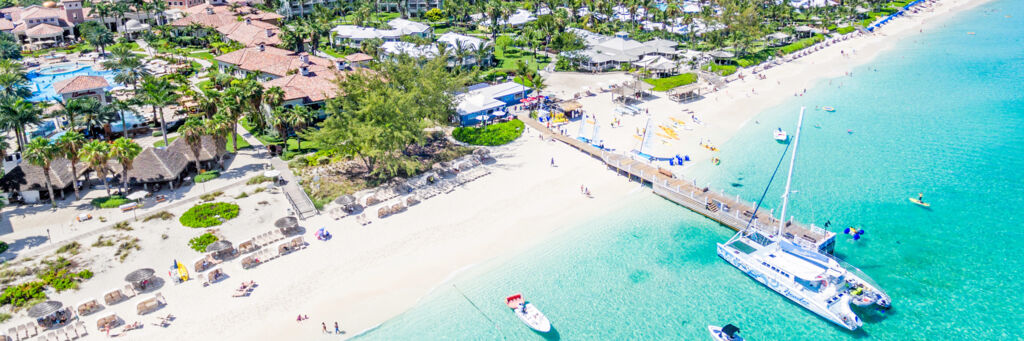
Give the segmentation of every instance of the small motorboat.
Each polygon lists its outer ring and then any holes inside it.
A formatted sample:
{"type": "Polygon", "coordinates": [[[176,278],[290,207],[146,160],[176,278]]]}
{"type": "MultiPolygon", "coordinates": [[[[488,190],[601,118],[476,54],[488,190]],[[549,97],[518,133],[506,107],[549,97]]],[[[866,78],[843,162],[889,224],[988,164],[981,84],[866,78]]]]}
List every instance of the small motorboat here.
{"type": "Polygon", "coordinates": [[[780,128],[776,128],[778,129],[774,131],[773,136],[776,141],[781,142],[787,142],[789,137],[787,133],[783,130],[780,128]]]}
{"type": "Polygon", "coordinates": [[[713,326],[709,325],[708,328],[713,340],[720,341],[741,341],[743,340],[742,336],[735,334],[739,332],[739,328],[731,324],[728,324],[723,327],[713,326]]]}
{"type": "Polygon", "coordinates": [[[548,333],[551,329],[551,325],[547,317],[529,302],[524,299],[522,295],[518,293],[506,298],[506,304],[515,314],[520,320],[532,329],[541,333],[548,333]]]}

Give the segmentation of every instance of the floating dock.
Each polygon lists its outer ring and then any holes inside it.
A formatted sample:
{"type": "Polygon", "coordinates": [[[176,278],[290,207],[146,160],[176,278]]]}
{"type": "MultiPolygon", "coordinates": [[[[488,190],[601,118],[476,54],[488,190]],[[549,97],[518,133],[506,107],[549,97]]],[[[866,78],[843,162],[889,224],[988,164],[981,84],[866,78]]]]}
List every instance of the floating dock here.
{"type": "MultiPolygon", "coordinates": [[[[754,209],[754,204],[744,202],[737,196],[731,197],[720,191],[716,191],[706,187],[700,187],[693,181],[675,178],[672,173],[661,169],[647,162],[633,159],[628,156],[604,150],[579,140],[555,133],[524,113],[520,113],[519,119],[548,136],[571,146],[605,163],[608,168],[632,181],[651,186],[654,193],[704,216],[736,231],[745,229],[749,222],[753,228],[772,235],[780,222],[771,212],[759,211],[756,218],[751,222],[754,209]]],[[[784,237],[798,244],[830,254],[834,251],[835,233],[816,226],[797,223],[791,219],[787,222],[783,231],[784,237]]]]}

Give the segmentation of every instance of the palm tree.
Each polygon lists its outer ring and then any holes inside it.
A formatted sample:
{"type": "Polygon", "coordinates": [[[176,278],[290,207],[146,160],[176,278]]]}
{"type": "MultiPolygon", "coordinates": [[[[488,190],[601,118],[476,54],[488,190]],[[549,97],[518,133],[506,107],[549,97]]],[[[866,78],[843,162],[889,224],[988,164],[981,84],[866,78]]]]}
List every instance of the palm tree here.
{"type": "Polygon", "coordinates": [[[160,120],[161,130],[165,146],[170,144],[167,137],[166,122],[163,111],[164,107],[177,103],[179,96],[174,87],[170,82],[163,78],[159,78],[148,76],[143,79],[142,90],[143,103],[153,106],[154,111],[154,115],[158,115],[160,120]]]}
{"type": "Polygon", "coordinates": [[[117,44],[110,47],[111,56],[107,60],[102,63],[103,67],[110,70],[117,70],[115,77],[115,81],[124,84],[131,84],[133,90],[137,90],[139,80],[148,75],[148,73],[143,66],[143,63],[140,57],[132,52],[130,47],[125,44],[117,44]]]}
{"type": "Polygon", "coordinates": [[[298,134],[310,123],[316,118],[316,113],[311,111],[305,106],[298,105],[291,108],[288,115],[287,114],[289,124],[291,125],[296,134],[297,146],[298,151],[302,152],[301,143],[301,136],[298,134]]]}
{"type": "Polygon", "coordinates": [[[56,209],[56,199],[54,195],[50,174],[51,165],[53,160],[59,155],[59,148],[55,145],[51,143],[49,139],[42,137],[37,137],[26,145],[23,155],[24,160],[31,164],[42,168],[44,175],[52,207],[56,209]]]}
{"type": "Polygon", "coordinates": [[[279,87],[275,86],[267,89],[263,92],[263,103],[272,108],[278,107],[284,102],[284,94],[283,90],[279,87]]]}
{"type": "Polygon", "coordinates": [[[544,84],[544,80],[540,74],[538,73],[533,76],[531,80],[535,94],[535,95],[539,95],[540,94],[540,90],[547,86],[544,84]]]}
{"type": "Polygon", "coordinates": [[[286,140],[287,136],[288,120],[288,110],[283,107],[279,106],[274,106],[271,113],[270,118],[270,124],[276,131],[278,135],[282,140],[286,140]]]}
{"type": "Polygon", "coordinates": [[[60,150],[61,154],[70,161],[73,180],[73,187],[76,199],[80,199],[78,181],[77,164],[80,160],[79,153],[81,149],[86,142],[84,135],[74,130],[69,130],[59,137],[56,143],[60,150]]]}
{"type": "MultiPolygon", "coordinates": [[[[91,133],[95,133],[98,127],[102,127],[115,120],[115,111],[117,107],[113,106],[104,106],[97,100],[93,98],[86,98],[74,104],[73,108],[78,107],[76,116],[77,116],[79,125],[87,128],[87,132],[91,133]]],[[[76,100],[74,100],[68,102],[70,106],[76,100]]]]}
{"type": "Polygon", "coordinates": [[[111,112],[120,118],[122,125],[122,136],[128,137],[128,129],[126,122],[126,116],[129,114],[136,114],[136,107],[140,101],[138,97],[135,97],[124,100],[118,99],[115,98],[110,104],[105,107],[111,112]]]}
{"type": "Polygon", "coordinates": [[[197,172],[201,170],[202,168],[199,162],[200,154],[202,146],[202,137],[207,134],[206,124],[206,120],[195,117],[191,117],[178,130],[182,137],[185,141],[193,155],[194,159],[194,164],[197,172]]]}
{"type": "MultiPolygon", "coordinates": [[[[221,114],[217,114],[207,121],[207,133],[212,137],[216,153],[217,162],[222,170],[225,169],[223,161],[223,156],[227,153],[226,149],[227,143],[227,136],[232,133],[237,133],[236,126],[236,125],[225,116],[221,114]]],[[[235,152],[237,153],[237,148],[235,148],[235,152]]],[[[237,134],[235,136],[237,139],[237,134]]]]}
{"type": "Polygon", "coordinates": [[[110,189],[107,183],[107,174],[109,170],[108,165],[110,149],[110,144],[97,140],[92,140],[82,146],[79,152],[79,159],[90,167],[103,182],[107,192],[107,196],[110,196],[110,189]]]}
{"type": "Polygon", "coordinates": [[[122,165],[122,187],[125,192],[128,187],[128,172],[132,169],[132,165],[135,157],[142,152],[142,148],[132,140],[124,137],[120,137],[111,144],[109,154],[111,159],[115,160],[122,165]]]}
{"type": "Polygon", "coordinates": [[[28,141],[25,131],[26,125],[41,123],[40,115],[42,111],[40,107],[34,103],[19,97],[0,97],[0,126],[14,131],[16,135],[16,140],[20,150],[28,141]]]}
{"type": "Polygon", "coordinates": [[[7,97],[21,97],[26,98],[31,96],[32,92],[29,88],[29,82],[27,76],[21,63],[15,60],[9,59],[2,59],[0,62],[0,96],[7,97]]]}
{"type": "Polygon", "coordinates": [[[236,86],[231,86],[222,93],[219,110],[230,123],[232,136],[234,141],[233,148],[237,151],[237,129],[234,129],[238,122],[243,116],[245,112],[245,101],[246,101],[243,90],[236,86]]]}
{"type": "Polygon", "coordinates": [[[0,160],[1,160],[5,159],[10,148],[10,146],[6,139],[0,139],[0,160]]]}

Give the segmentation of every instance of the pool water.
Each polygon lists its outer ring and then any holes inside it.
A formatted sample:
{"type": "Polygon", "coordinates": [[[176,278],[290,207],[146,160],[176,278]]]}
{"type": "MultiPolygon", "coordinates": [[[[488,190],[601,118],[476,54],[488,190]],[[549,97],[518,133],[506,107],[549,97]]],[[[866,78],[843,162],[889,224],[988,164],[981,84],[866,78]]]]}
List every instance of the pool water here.
{"type": "Polygon", "coordinates": [[[99,76],[103,77],[113,86],[120,85],[113,80],[117,71],[111,70],[94,70],[92,66],[83,64],[71,63],[52,66],[27,73],[27,77],[31,83],[30,88],[33,92],[29,100],[34,102],[51,101],[55,101],[58,97],[53,86],[56,82],[82,75],[99,76]]]}

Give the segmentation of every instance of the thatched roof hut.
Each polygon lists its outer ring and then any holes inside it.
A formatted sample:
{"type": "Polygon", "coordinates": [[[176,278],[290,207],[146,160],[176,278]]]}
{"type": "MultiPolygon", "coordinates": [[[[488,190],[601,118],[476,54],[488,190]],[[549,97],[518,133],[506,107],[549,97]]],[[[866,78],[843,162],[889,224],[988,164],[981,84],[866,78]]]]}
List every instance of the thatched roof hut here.
{"type": "Polygon", "coordinates": [[[132,169],[129,170],[128,174],[130,181],[137,183],[148,183],[168,181],[178,178],[188,165],[189,159],[182,153],[168,149],[161,149],[149,147],[145,149],[134,159],[132,169]]]}
{"type": "MultiPolygon", "coordinates": [[[[203,162],[215,160],[217,150],[215,146],[213,138],[209,136],[203,136],[199,157],[199,161],[203,162]]],[[[179,138],[170,143],[166,150],[168,150],[182,154],[185,158],[187,162],[193,162],[195,159],[193,152],[184,138],[179,138]]]]}
{"type": "MultiPolygon", "coordinates": [[[[31,190],[46,191],[46,179],[42,168],[34,165],[26,161],[20,163],[12,169],[0,179],[0,188],[6,191],[27,191],[31,190]]],[[[89,170],[88,166],[84,164],[77,165],[78,176],[73,176],[71,170],[71,162],[65,158],[57,158],[51,162],[50,179],[55,190],[70,188],[75,178],[79,177],[89,170]]]]}

